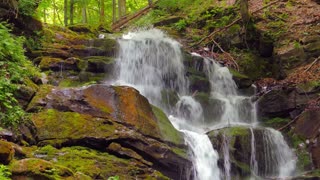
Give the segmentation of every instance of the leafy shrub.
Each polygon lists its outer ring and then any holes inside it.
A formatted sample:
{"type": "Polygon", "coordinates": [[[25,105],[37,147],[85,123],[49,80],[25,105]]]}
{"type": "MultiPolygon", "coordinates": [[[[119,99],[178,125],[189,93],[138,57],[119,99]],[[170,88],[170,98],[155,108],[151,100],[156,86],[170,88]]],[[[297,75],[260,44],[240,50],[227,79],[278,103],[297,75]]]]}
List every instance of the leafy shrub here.
{"type": "Polygon", "coordinates": [[[8,167],[4,165],[0,165],[0,179],[3,180],[10,180],[11,173],[8,168],[8,167]]]}
{"type": "Polygon", "coordinates": [[[187,25],[187,24],[186,20],[182,19],[183,20],[180,20],[176,23],[174,25],[175,29],[177,29],[179,31],[185,30],[185,29],[187,25]]]}
{"type": "Polygon", "coordinates": [[[23,43],[24,39],[22,38],[13,37],[10,33],[10,30],[6,24],[0,23],[0,80],[0,125],[10,126],[15,125],[20,121],[24,114],[24,112],[20,106],[18,106],[18,102],[14,96],[15,91],[19,88],[18,84],[21,84],[25,78],[33,76],[39,72],[32,66],[31,61],[28,61],[24,55],[23,43]]]}

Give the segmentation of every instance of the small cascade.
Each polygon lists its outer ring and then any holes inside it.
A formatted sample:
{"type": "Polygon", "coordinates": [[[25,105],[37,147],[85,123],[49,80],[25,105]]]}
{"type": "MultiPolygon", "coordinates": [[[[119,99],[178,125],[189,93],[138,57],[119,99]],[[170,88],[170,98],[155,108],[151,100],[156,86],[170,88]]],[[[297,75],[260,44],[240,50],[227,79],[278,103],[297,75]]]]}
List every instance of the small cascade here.
{"type": "Polygon", "coordinates": [[[230,158],[229,149],[230,140],[224,133],[223,138],[222,147],[223,151],[224,169],[224,179],[226,180],[230,180],[231,178],[231,172],[230,174],[231,168],[230,158]]]}
{"type": "Polygon", "coordinates": [[[196,170],[194,174],[195,174],[196,179],[201,180],[219,180],[220,174],[219,168],[218,167],[217,162],[219,158],[217,151],[213,149],[213,148],[209,139],[207,135],[203,134],[201,134],[186,130],[182,130],[183,133],[184,131],[185,136],[185,140],[192,150],[192,154],[193,158],[192,158],[195,169],[196,170]]]}
{"type": "Polygon", "coordinates": [[[254,176],[258,175],[258,164],[256,158],[256,151],[255,138],[254,134],[253,129],[254,128],[250,127],[251,137],[251,153],[250,164],[251,172],[252,172],[254,176]]]}
{"type": "Polygon", "coordinates": [[[294,171],[296,167],[296,156],[287,144],[284,139],[284,138],[280,132],[270,128],[265,128],[261,135],[260,133],[261,138],[261,142],[259,142],[259,148],[262,152],[256,153],[256,157],[258,164],[258,175],[264,177],[272,177],[285,178],[291,176],[294,171]]]}
{"type": "Polygon", "coordinates": [[[205,71],[209,79],[211,87],[211,98],[217,100],[221,104],[220,108],[212,109],[217,115],[216,119],[212,119],[211,123],[215,128],[219,128],[226,127],[232,125],[249,125],[253,124],[257,122],[256,115],[255,107],[255,103],[252,102],[251,97],[241,96],[237,91],[237,87],[235,83],[232,78],[232,76],[227,67],[223,67],[216,62],[212,60],[206,58],[204,59],[205,65],[205,71]]]}

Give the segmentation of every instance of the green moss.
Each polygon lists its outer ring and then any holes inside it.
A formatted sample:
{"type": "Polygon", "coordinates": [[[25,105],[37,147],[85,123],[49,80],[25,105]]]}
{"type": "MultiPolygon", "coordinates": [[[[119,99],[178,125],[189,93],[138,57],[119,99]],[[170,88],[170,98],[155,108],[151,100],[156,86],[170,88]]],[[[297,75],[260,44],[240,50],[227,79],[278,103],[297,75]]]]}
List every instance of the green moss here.
{"type": "Polygon", "coordinates": [[[234,127],[228,128],[227,132],[226,132],[229,136],[233,137],[238,136],[248,136],[249,134],[248,128],[246,127],[242,127],[238,126],[240,127],[234,127]]]}
{"type": "Polygon", "coordinates": [[[27,108],[27,110],[29,110],[35,108],[36,108],[37,103],[41,101],[41,99],[43,99],[50,93],[53,88],[53,86],[49,85],[41,85],[39,88],[39,90],[33,98],[29,104],[27,108]]]}
{"type": "Polygon", "coordinates": [[[42,59],[39,65],[41,68],[42,69],[49,69],[51,64],[54,64],[63,62],[64,61],[60,58],[44,57],[42,57],[42,59]]]}
{"type": "Polygon", "coordinates": [[[229,70],[232,75],[233,76],[240,79],[248,79],[249,77],[231,68],[229,68],[229,70]]]}
{"type": "Polygon", "coordinates": [[[267,126],[275,128],[279,128],[283,126],[289,122],[291,120],[287,118],[281,118],[277,117],[275,118],[269,119],[265,121],[264,121],[263,125],[264,124],[267,126]]]}
{"type": "Polygon", "coordinates": [[[320,81],[309,81],[305,83],[303,83],[298,85],[299,88],[306,92],[311,91],[317,87],[319,87],[320,85],[320,81]]]}
{"type": "Polygon", "coordinates": [[[97,82],[93,80],[91,81],[85,82],[69,79],[65,79],[61,81],[60,80],[59,87],[64,87],[62,88],[69,87],[77,87],[86,86],[94,84],[97,84],[97,82]]]}
{"type": "Polygon", "coordinates": [[[32,177],[43,178],[43,177],[54,180],[58,180],[67,177],[73,176],[73,172],[70,169],[60,165],[56,165],[48,161],[42,160],[43,159],[31,158],[26,158],[28,159],[18,160],[20,161],[15,161],[11,163],[9,167],[13,175],[25,174],[29,177],[32,177]]]}
{"type": "Polygon", "coordinates": [[[305,138],[302,137],[294,133],[294,131],[290,131],[288,134],[288,136],[290,139],[291,144],[292,144],[294,149],[296,149],[296,154],[298,158],[297,166],[301,171],[305,171],[307,169],[312,166],[312,161],[310,155],[307,150],[304,141],[305,143],[305,138]],[[301,145],[303,146],[300,146],[301,145]]]}
{"type": "Polygon", "coordinates": [[[92,136],[97,137],[108,137],[112,135],[115,130],[115,126],[109,124],[105,124],[101,119],[92,117],[92,116],[84,114],[80,114],[75,112],[60,112],[56,110],[52,109],[49,109],[33,115],[32,118],[33,123],[35,124],[38,130],[38,136],[40,140],[47,140],[46,142],[56,146],[65,141],[69,139],[78,139],[84,137],[92,136]],[[51,141],[46,139],[52,139],[51,141]]]}
{"type": "MultiPolygon", "coordinates": [[[[122,159],[104,152],[100,152],[95,150],[84,147],[76,146],[71,147],[67,147],[60,149],[56,149],[51,146],[45,146],[36,151],[36,155],[43,154],[47,155],[45,158],[59,165],[65,166],[69,168],[75,172],[80,172],[94,179],[98,178],[105,179],[116,175],[120,177],[120,179],[132,179],[138,175],[145,172],[141,169],[144,165],[138,165],[134,160],[126,159],[122,159]]],[[[158,174],[161,175],[161,173],[158,174]]]]}
{"type": "Polygon", "coordinates": [[[152,110],[156,117],[158,121],[158,123],[162,137],[165,141],[167,141],[172,142],[176,144],[180,144],[183,142],[183,138],[180,132],[177,131],[173,126],[169,120],[164,112],[162,112],[162,110],[154,106],[152,106],[152,110]]]}

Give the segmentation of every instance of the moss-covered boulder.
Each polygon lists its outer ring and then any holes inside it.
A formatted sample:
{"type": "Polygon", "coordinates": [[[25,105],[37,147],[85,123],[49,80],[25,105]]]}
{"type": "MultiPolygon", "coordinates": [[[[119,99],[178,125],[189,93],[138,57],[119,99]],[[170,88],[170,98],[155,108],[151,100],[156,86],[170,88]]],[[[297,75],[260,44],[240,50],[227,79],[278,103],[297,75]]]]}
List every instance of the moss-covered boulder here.
{"type": "Polygon", "coordinates": [[[10,170],[12,173],[12,178],[15,179],[26,179],[24,178],[31,179],[41,179],[45,180],[62,179],[66,179],[73,176],[73,172],[69,169],[65,167],[53,164],[53,163],[41,159],[33,158],[27,158],[21,160],[12,162],[12,164],[10,164],[10,170]]]}
{"type": "Polygon", "coordinates": [[[132,88],[123,86],[117,87],[101,85],[93,85],[85,88],[61,88],[48,86],[40,90],[29,105],[28,111],[35,112],[31,118],[36,129],[36,134],[38,145],[51,145],[56,147],[75,146],[83,146],[93,148],[102,151],[112,153],[120,157],[132,158],[157,170],[172,178],[180,176],[180,171],[184,172],[191,167],[191,162],[187,160],[186,149],[181,134],[172,126],[164,113],[159,109],[151,106],[146,98],[140,95],[138,91],[132,88]]]}
{"type": "Polygon", "coordinates": [[[80,60],[76,58],[72,57],[66,59],[58,58],[54,58],[46,56],[41,58],[39,66],[41,70],[46,71],[46,70],[59,71],[71,70],[76,71],[80,71],[77,64],[78,64],[80,60]]]}
{"type": "Polygon", "coordinates": [[[0,140],[0,163],[3,164],[9,164],[11,160],[12,160],[14,156],[14,151],[15,153],[13,146],[9,143],[5,141],[0,140]]]}

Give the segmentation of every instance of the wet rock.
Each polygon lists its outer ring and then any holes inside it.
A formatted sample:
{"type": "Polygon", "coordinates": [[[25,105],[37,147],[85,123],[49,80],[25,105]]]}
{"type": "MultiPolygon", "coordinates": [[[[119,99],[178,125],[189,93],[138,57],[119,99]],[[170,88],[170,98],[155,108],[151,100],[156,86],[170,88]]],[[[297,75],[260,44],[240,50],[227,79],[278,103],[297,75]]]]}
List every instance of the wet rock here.
{"type": "Polygon", "coordinates": [[[252,83],[253,85],[253,80],[251,79],[247,76],[233,69],[229,68],[229,70],[232,75],[232,77],[236,84],[239,89],[245,89],[251,87],[252,83]]]}
{"type": "Polygon", "coordinates": [[[112,70],[114,66],[114,62],[115,63],[113,58],[111,58],[104,56],[90,56],[82,59],[88,62],[87,63],[86,71],[96,73],[110,73],[112,70]]]}
{"type": "Polygon", "coordinates": [[[14,156],[14,151],[15,153],[13,146],[8,142],[1,140],[0,141],[0,162],[1,164],[5,164],[5,165],[10,163],[14,156]]]}
{"type": "Polygon", "coordinates": [[[4,129],[0,127],[0,138],[3,139],[11,141],[14,139],[14,135],[13,132],[7,129],[4,129]]]}

